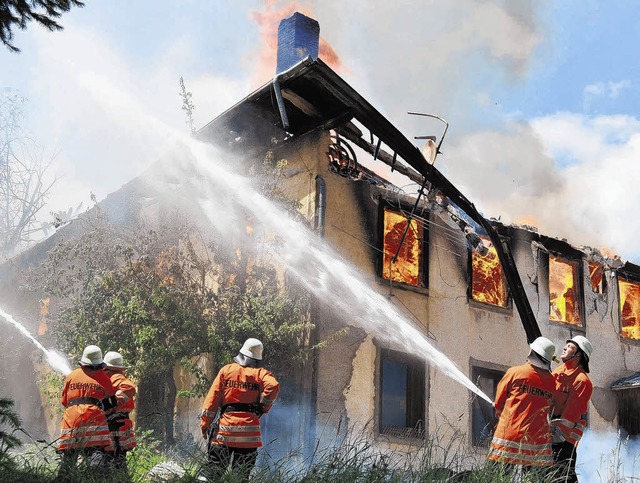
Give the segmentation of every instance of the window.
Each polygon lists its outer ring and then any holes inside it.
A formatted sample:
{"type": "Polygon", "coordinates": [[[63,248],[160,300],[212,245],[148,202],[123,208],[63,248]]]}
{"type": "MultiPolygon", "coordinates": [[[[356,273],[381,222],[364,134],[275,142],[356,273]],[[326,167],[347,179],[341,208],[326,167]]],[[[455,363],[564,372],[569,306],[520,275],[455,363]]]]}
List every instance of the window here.
{"type": "Polygon", "coordinates": [[[620,336],[630,339],[640,340],[640,283],[630,281],[619,276],[618,279],[620,307],[620,336]]]}
{"type": "MultiPolygon", "coordinates": [[[[497,420],[493,406],[481,397],[474,397],[472,404],[472,444],[475,446],[488,447],[491,441],[493,433],[497,420]]],[[[472,369],[472,379],[480,390],[493,400],[495,400],[497,385],[505,373],[502,371],[473,366],[472,369]]]]}
{"type": "Polygon", "coordinates": [[[472,281],[471,292],[472,299],[476,301],[500,307],[508,307],[508,296],[506,280],[502,267],[495,248],[488,237],[481,236],[482,243],[489,249],[487,255],[483,256],[475,250],[471,250],[471,277],[472,281]]]}
{"type": "Polygon", "coordinates": [[[550,255],[549,258],[549,286],[550,308],[550,320],[554,321],[578,326],[582,326],[581,296],[579,270],[579,262],[560,258],[550,255]]]}
{"type": "Polygon", "coordinates": [[[628,389],[617,391],[619,427],[625,431],[630,436],[636,436],[640,434],[640,389],[628,389]]]}
{"type": "Polygon", "coordinates": [[[426,287],[424,268],[424,236],[423,223],[419,220],[413,218],[409,224],[408,218],[399,212],[385,207],[383,214],[383,245],[382,268],[382,277],[389,280],[417,287],[426,287]]]}
{"type": "Polygon", "coordinates": [[[380,377],[380,434],[391,436],[421,439],[425,438],[425,362],[394,351],[384,350],[381,354],[380,377]]]}

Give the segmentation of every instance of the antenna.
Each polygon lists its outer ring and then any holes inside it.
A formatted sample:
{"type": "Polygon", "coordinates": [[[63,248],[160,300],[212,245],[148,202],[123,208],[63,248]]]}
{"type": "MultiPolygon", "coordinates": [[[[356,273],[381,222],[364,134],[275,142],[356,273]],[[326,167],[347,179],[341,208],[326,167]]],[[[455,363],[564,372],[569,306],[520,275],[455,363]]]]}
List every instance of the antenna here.
{"type": "Polygon", "coordinates": [[[446,135],[449,125],[448,121],[438,116],[427,113],[413,112],[409,111],[408,114],[411,115],[421,116],[433,118],[438,120],[445,124],[444,130],[441,136],[440,141],[436,147],[436,136],[431,135],[415,136],[414,139],[426,139],[427,141],[421,152],[430,165],[434,165],[437,155],[441,153],[440,149],[446,135]]]}

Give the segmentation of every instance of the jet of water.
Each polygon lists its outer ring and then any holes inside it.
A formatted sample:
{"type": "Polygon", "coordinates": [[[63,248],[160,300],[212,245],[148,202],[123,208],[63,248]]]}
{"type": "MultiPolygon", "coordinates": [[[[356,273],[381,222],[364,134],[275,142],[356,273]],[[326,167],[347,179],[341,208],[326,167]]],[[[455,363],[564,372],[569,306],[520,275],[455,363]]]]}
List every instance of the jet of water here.
{"type": "Polygon", "coordinates": [[[32,335],[23,325],[18,322],[9,314],[0,308],[0,316],[15,327],[23,335],[35,345],[38,349],[42,351],[45,356],[47,363],[56,371],[66,376],[71,372],[71,368],[66,358],[54,349],[47,349],[36,339],[32,335]]]}
{"type": "Polygon", "coordinates": [[[211,146],[193,141],[188,141],[190,149],[196,160],[198,173],[193,177],[193,171],[177,172],[184,163],[174,162],[171,167],[177,171],[170,178],[174,179],[191,180],[195,188],[189,192],[195,197],[215,228],[230,239],[241,224],[242,213],[250,213],[255,229],[261,229],[268,233],[274,233],[278,240],[278,245],[270,255],[283,262],[288,274],[294,275],[297,281],[322,302],[333,308],[347,324],[358,326],[384,340],[426,359],[448,376],[489,402],[493,402],[461,372],[452,361],[434,347],[416,327],[386,298],[372,288],[371,278],[348,263],[335,250],[308,228],[290,217],[280,208],[254,189],[248,179],[229,170],[229,161],[211,146]]]}

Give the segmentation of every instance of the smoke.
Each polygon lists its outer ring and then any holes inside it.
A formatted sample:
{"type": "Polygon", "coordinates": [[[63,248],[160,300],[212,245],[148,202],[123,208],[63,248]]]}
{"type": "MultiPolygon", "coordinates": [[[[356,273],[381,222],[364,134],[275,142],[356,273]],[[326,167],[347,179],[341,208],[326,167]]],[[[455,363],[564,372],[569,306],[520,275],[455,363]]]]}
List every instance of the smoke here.
{"type": "Polygon", "coordinates": [[[606,433],[593,432],[587,430],[580,442],[578,447],[576,468],[581,483],[599,483],[603,481],[630,481],[640,474],[640,440],[626,438],[621,435],[612,432],[606,433]]]}

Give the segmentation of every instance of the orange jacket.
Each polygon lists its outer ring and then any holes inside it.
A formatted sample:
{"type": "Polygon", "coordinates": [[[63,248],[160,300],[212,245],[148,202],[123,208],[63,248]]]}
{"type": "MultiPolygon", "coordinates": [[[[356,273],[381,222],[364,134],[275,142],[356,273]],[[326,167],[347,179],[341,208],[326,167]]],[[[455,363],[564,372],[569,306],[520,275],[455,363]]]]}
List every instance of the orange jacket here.
{"type": "MultiPolygon", "coordinates": [[[[233,363],[225,366],[220,370],[211,387],[205,399],[201,416],[201,428],[204,432],[210,427],[218,410],[229,404],[261,404],[265,413],[269,411],[279,392],[279,383],[267,369],[244,367],[237,363],[233,363]]],[[[239,448],[257,448],[262,446],[259,416],[249,411],[225,410],[220,417],[218,431],[211,439],[211,444],[216,444],[239,448]]]]}
{"type": "Polygon", "coordinates": [[[488,458],[494,461],[517,465],[532,466],[551,466],[553,462],[551,443],[551,432],[549,422],[553,395],[555,391],[555,380],[550,372],[534,366],[528,362],[522,365],[509,368],[498,385],[494,406],[499,420],[489,449],[488,458]]]}
{"type": "Polygon", "coordinates": [[[65,409],[61,425],[61,434],[56,448],[60,451],[71,449],[93,447],[100,447],[107,451],[113,451],[114,447],[104,411],[97,405],[102,399],[115,395],[115,390],[107,374],[101,369],[96,370],[84,367],[80,367],[71,372],[66,378],[61,397],[61,402],[65,409]]]}
{"type": "Polygon", "coordinates": [[[554,405],[552,425],[560,431],[565,440],[576,446],[583,435],[586,426],[586,415],[589,401],[593,392],[593,385],[580,363],[578,358],[574,358],[556,368],[553,373],[556,379],[556,395],[554,399],[554,405]]]}
{"type": "Polygon", "coordinates": [[[117,405],[115,409],[115,413],[107,416],[112,427],[112,434],[117,445],[122,450],[129,450],[136,446],[137,444],[133,430],[133,421],[129,418],[129,413],[134,410],[135,406],[134,398],[136,394],[136,388],[132,381],[125,376],[123,372],[106,368],[105,371],[109,376],[112,383],[116,390],[117,405]]]}

